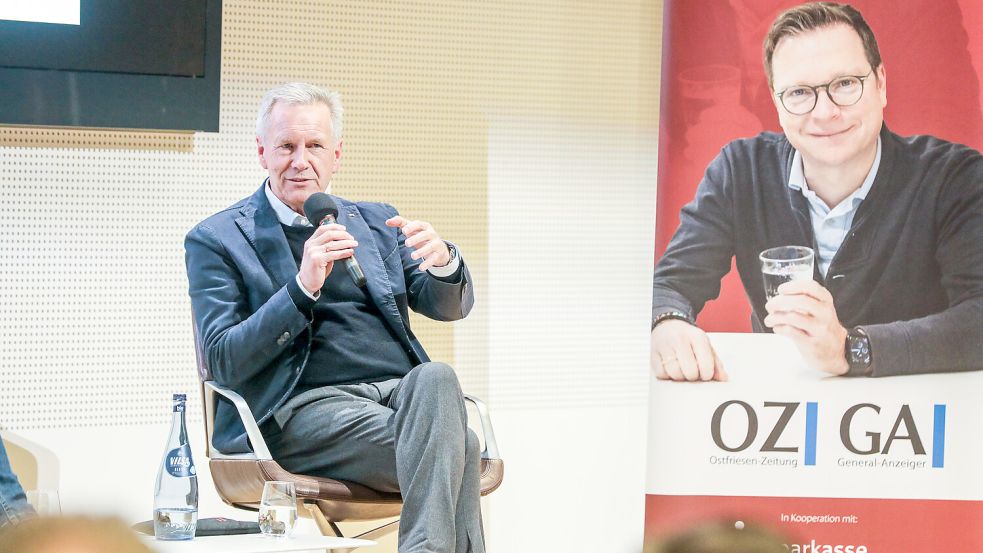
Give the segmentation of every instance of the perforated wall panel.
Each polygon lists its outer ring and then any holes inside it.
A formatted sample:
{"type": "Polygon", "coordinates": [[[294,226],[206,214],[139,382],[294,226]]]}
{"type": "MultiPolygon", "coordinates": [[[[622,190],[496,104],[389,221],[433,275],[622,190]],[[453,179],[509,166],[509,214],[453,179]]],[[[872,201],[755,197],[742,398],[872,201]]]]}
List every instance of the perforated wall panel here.
{"type": "MultiPolygon", "coordinates": [[[[510,208],[508,201],[489,205],[489,122],[504,117],[530,120],[524,134],[535,133],[535,120],[568,121],[582,128],[618,127],[641,133],[657,129],[661,1],[392,1],[225,0],[220,133],[187,134],[126,131],[0,127],[0,328],[0,427],[19,430],[163,421],[171,392],[182,391],[198,397],[182,245],[184,233],[197,221],[255,190],[265,175],[255,159],[254,132],[256,104],[267,89],[283,81],[306,80],[340,91],[346,106],[345,151],[333,192],[354,199],[383,200],[395,204],[406,216],[431,220],[445,238],[456,242],[473,268],[481,302],[493,300],[497,291],[488,289],[490,265],[511,265],[507,247],[500,256],[489,257],[489,221],[510,208]]],[[[415,329],[434,358],[455,361],[465,388],[481,395],[489,391],[489,307],[481,304],[469,320],[451,325],[414,320],[415,329]]],[[[598,184],[597,197],[617,204],[619,189],[598,184]]],[[[541,331],[534,318],[519,316],[516,330],[541,331]]],[[[522,385],[511,375],[496,394],[508,395],[522,385]]],[[[570,239],[565,228],[543,227],[558,241],[570,239]]],[[[520,238],[510,249],[529,248],[520,238]]],[[[631,154],[655,156],[654,148],[631,154]]],[[[637,263],[651,263],[649,251],[637,263]]],[[[195,400],[191,417],[200,417],[195,400]]]]}

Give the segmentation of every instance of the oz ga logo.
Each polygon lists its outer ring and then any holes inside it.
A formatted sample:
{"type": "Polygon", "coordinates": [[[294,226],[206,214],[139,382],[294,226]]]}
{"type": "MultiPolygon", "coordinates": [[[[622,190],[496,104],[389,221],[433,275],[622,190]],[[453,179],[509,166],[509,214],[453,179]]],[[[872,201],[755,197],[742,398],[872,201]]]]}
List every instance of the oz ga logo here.
{"type": "MultiPolygon", "coordinates": [[[[754,451],[765,453],[802,453],[804,466],[815,465],[819,422],[819,402],[772,402],[766,401],[757,409],[745,401],[730,400],[718,405],[713,414],[710,427],[712,440],[719,449],[731,453],[754,451]],[[761,428],[758,409],[765,410],[768,414],[777,413],[777,418],[770,428],[761,428]],[[790,424],[794,416],[803,405],[805,406],[805,423],[803,428],[790,424]],[[726,440],[723,428],[728,428],[726,440]]],[[[839,417],[839,442],[847,452],[860,456],[888,455],[899,442],[907,442],[915,456],[928,456],[922,435],[931,439],[931,467],[944,468],[944,451],[946,404],[934,404],[931,420],[917,420],[908,404],[903,404],[897,409],[885,409],[873,403],[862,403],[849,406],[839,417]]]]}

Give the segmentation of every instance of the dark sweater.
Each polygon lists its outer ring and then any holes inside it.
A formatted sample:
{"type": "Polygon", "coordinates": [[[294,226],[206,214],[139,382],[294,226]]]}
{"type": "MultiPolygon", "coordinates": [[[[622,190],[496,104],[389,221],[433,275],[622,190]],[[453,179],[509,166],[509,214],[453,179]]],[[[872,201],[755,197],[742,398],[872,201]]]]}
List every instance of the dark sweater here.
{"type": "MultiPolygon", "coordinates": [[[[375,382],[404,376],[415,365],[364,289],[356,286],[340,261],[335,263],[322,288],[317,302],[304,295],[302,303],[311,308],[313,315],[311,326],[312,340],[310,355],[305,369],[291,395],[295,396],[316,387],[358,383],[375,382]]],[[[298,267],[302,258],[304,242],[313,235],[315,228],[281,225],[298,267]]]]}
{"type": "MultiPolygon", "coordinates": [[[[839,319],[845,327],[862,326],[871,338],[874,376],[983,369],[983,156],[974,150],[926,136],[899,137],[885,127],[881,130],[882,158],[873,186],[854,218],[853,225],[833,259],[825,279],[816,277],[832,294],[839,319]]],[[[731,258],[736,256],[736,264],[753,309],[754,328],[763,331],[762,319],[767,315],[758,254],[764,249],[784,245],[813,246],[814,239],[805,198],[787,185],[794,150],[783,134],[763,133],[755,138],[738,140],[727,145],[708,168],[694,200],[682,209],[680,225],[654,273],[653,317],[670,310],[681,311],[695,318],[705,303],[719,294],[721,277],[729,270],[731,258]]]]}

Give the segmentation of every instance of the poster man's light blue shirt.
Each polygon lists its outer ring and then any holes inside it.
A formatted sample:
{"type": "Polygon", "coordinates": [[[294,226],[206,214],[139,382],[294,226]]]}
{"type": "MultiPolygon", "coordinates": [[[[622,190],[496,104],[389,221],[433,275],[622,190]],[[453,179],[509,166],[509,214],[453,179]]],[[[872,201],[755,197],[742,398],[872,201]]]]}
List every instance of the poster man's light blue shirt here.
{"type": "Polygon", "coordinates": [[[788,184],[790,188],[799,190],[807,200],[817,248],[816,258],[821,274],[825,277],[831,261],[850,229],[857,210],[870,191],[881,160],[881,140],[878,136],[876,155],[871,168],[862,184],[858,189],[835,206],[831,208],[807,186],[801,155],[797,150],[794,154],[788,184]]]}

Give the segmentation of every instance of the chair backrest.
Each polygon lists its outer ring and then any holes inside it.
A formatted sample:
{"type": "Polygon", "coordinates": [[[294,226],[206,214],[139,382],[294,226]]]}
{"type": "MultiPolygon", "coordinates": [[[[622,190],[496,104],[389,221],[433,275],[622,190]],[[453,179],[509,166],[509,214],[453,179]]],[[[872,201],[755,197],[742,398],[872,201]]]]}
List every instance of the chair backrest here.
{"type": "Polygon", "coordinates": [[[192,324],[197,366],[198,374],[201,382],[203,417],[205,427],[206,445],[206,456],[211,459],[213,455],[212,444],[214,429],[215,405],[214,397],[214,393],[210,393],[206,388],[205,382],[211,380],[211,376],[196,322],[192,315],[192,324]]]}
{"type": "Polygon", "coordinates": [[[204,352],[202,343],[200,339],[198,327],[193,315],[192,317],[192,322],[198,373],[199,377],[202,381],[212,380],[210,371],[208,365],[207,358],[204,352]]]}
{"type": "Polygon", "coordinates": [[[206,357],[200,338],[196,322],[192,318],[198,372],[201,382],[203,409],[203,419],[205,427],[206,443],[206,456],[210,459],[239,459],[272,460],[266,444],[252,414],[243,398],[232,390],[219,385],[212,380],[206,357]],[[220,452],[213,447],[212,443],[217,402],[225,400],[237,410],[250,442],[254,453],[227,455],[220,452]],[[219,394],[223,399],[216,398],[219,394]]]}
{"type": "Polygon", "coordinates": [[[201,386],[203,410],[203,422],[205,427],[206,449],[206,456],[210,459],[220,456],[217,451],[213,449],[212,443],[214,431],[215,411],[215,391],[209,388],[210,381],[202,381],[201,386]]]}

